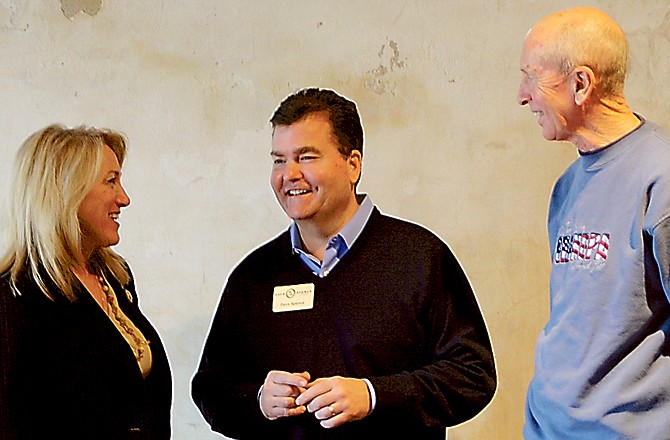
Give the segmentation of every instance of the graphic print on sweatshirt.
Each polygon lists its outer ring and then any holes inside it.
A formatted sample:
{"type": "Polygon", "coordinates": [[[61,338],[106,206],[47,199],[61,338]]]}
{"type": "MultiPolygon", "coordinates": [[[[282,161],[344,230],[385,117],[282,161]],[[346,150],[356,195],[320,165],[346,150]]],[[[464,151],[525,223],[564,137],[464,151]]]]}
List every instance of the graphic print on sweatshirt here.
{"type": "Polygon", "coordinates": [[[559,264],[567,263],[575,261],[594,260],[606,260],[608,255],[610,238],[610,234],[601,232],[589,232],[585,233],[575,233],[568,235],[562,235],[558,237],[554,254],[554,263],[559,264]]]}

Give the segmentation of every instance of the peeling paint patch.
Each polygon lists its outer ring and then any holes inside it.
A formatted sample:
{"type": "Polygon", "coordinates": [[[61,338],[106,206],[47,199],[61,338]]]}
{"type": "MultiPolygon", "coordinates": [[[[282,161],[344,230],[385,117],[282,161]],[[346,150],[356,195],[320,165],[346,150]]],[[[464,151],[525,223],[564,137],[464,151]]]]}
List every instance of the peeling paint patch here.
{"type": "Polygon", "coordinates": [[[3,29],[23,31],[27,31],[29,27],[27,19],[29,9],[28,6],[28,0],[12,0],[10,1],[0,1],[0,18],[1,22],[0,25],[3,29]]]}
{"type": "MultiPolygon", "coordinates": [[[[389,46],[393,53],[392,54],[390,60],[390,68],[392,72],[394,68],[404,68],[406,65],[406,61],[400,59],[400,53],[396,42],[392,40],[389,41],[389,46]]],[[[384,46],[383,45],[379,55],[381,58],[384,53],[384,46]]]]}
{"type": "Polygon", "coordinates": [[[102,0],[61,0],[61,9],[63,13],[68,19],[72,19],[78,12],[83,12],[91,16],[95,16],[100,10],[102,6],[102,0]]]}
{"type": "Polygon", "coordinates": [[[382,94],[386,92],[394,86],[386,76],[395,70],[405,68],[407,65],[406,59],[401,58],[398,45],[394,40],[389,40],[387,44],[383,44],[377,55],[381,60],[379,66],[367,72],[366,73],[365,87],[372,90],[378,94],[382,94]]]}

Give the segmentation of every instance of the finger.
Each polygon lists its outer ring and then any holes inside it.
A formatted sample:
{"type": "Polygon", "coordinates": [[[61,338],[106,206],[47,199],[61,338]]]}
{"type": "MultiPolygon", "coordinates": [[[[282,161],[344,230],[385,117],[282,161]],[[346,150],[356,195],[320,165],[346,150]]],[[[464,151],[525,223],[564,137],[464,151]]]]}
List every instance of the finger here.
{"type": "Polygon", "coordinates": [[[274,371],[268,374],[261,390],[261,400],[276,397],[290,397],[294,398],[299,396],[305,388],[299,386],[283,383],[286,382],[298,382],[305,381],[304,377],[302,378],[294,376],[289,373],[274,371]]]}
{"type": "Polygon", "coordinates": [[[273,397],[268,401],[269,410],[265,411],[267,419],[275,419],[281,417],[293,416],[303,414],[307,411],[305,406],[295,406],[295,399],[290,397],[285,398],[283,397],[273,397]]]}
{"type": "Polygon", "coordinates": [[[346,412],[338,413],[337,412],[331,417],[329,417],[320,421],[320,425],[325,428],[329,429],[334,428],[343,424],[350,420],[350,416],[345,413],[346,412]]]}
{"type": "Polygon", "coordinates": [[[270,383],[272,384],[264,384],[261,390],[260,401],[266,401],[272,405],[276,405],[279,400],[276,399],[291,399],[291,403],[294,403],[294,399],[300,394],[299,389],[295,387],[270,383]]]}
{"type": "Polygon", "coordinates": [[[305,406],[298,406],[291,408],[287,409],[286,414],[287,417],[297,416],[306,413],[307,411],[305,406]]]}
{"type": "Polygon", "coordinates": [[[276,384],[272,384],[267,386],[264,386],[261,392],[261,398],[265,397],[270,398],[285,398],[289,397],[294,399],[300,395],[300,389],[296,387],[292,386],[282,385],[276,384]]]}
{"type": "Polygon", "coordinates": [[[271,399],[271,403],[273,407],[284,408],[290,409],[298,406],[295,402],[295,398],[290,396],[286,397],[279,396],[275,396],[271,399]]]}
{"type": "Polygon", "coordinates": [[[318,380],[307,385],[306,390],[300,394],[300,395],[296,400],[297,404],[301,405],[305,405],[310,404],[309,410],[314,411],[331,402],[324,402],[320,405],[315,406],[310,403],[318,397],[327,393],[331,390],[329,382],[318,378],[318,380]]]}
{"type": "Polygon", "coordinates": [[[274,370],[274,371],[269,372],[266,378],[265,383],[271,383],[306,388],[308,383],[308,379],[304,376],[299,374],[295,374],[282,371],[278,371],[274,370]]]}
{"type": "Polygon", "coordinates": [[[335,409],[334,405],[330,404],[322,407],[316,411],[314,413],[315,418],[318,420],[325,420],[333,417],[338,414],[335,409]]]}
{"type": "Polygon", "coordinates": [[[308,373],[310,372],[304,371],[306,372],[298,373],[294,373],[295,375],[303,377],[308,383],[311,379],[311,375],[308,373]]]}
{"type": "Polygon", "coordinates": [[[315,413],[323,409],[327,409],[327,407],[335,402],[335,400],[331,393],[328,393],[317,396],[306,404],[307,410],[311,413],[315,413]]]}
{"type": "Polygon", "coordinates": [[[274,419],[282,417],[290,417],[300,415],[306,413],[306,408],[303,406],[289,406],[291,407],[283,406],[273,406],[269,412],[268,418],[274,419]]]}

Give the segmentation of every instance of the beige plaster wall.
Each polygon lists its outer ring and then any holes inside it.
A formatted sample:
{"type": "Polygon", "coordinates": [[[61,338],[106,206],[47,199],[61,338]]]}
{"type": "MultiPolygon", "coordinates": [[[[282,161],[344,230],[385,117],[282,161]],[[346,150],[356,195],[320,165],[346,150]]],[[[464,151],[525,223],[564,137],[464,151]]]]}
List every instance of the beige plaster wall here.
{"type": "Polygon", "coordinates": [[[116,249],[130,261],[136,275],[143,308],[163,335],[175,375],[174,439],[215,439],[190,400],[189,387],[218,297],[230,269],[249,251],[289,225],[269,190],[269,116],[282,98],[299,88],[313,85],[333,88],[358,102],[366,131],[366,148],[362,188],[384,212],[422,223],[444,238],[456,252],[473,284],[491,332],[501,381],[494,402],[475,420],[449,431],[449,439],[519,439],[522,424],[525,388],[532,374],[534,341],[547,316],[547,284],[549,261],[545,229],[547,200],[553,181],[576,154],[570,145],[544,142],[533,115],[516,104],[519,50],[526,31],[538,18],[556,9],[586,3],[602,7],[618,20],[631,39],[632,55],[627,97],[635,109],[670,131],[670,87],[670,4],[661,0],[615,1],[466,0],[261,1],[179,0],[0,0],[0,153],[0,176],[3,188],[15,149],[28,134],[51,122],[106,126],[124,131],[130,139],[130,155],[125,168],[125,182],[134,203],[122,215],[122,242],[116,249]]]}

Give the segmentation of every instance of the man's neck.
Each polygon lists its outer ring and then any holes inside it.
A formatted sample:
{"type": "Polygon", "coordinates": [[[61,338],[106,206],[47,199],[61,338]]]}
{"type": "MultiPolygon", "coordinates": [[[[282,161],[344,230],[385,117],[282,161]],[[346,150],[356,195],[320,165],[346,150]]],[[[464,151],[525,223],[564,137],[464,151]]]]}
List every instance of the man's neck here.
{"type": "Polygon", "coordinates": [[[322,261],[328,244],[329,239],[338,234],[342,229],[351,219],[355,214],[359,206],[354,196],[351,202],[343,213],[336,218],[326,222],[321,222],[314,219],[300,220],[296,221],[302,242],[304,250],[322,261]]]}
{"type": "Polygon", "coordinates": [[[635,130],[642,123],[639,119],[630,109],[623,98],[603,100],[585,116],[585,121],[582,127],[577,130],[570,140],[581,152],[588,152],[600,149],[613,143],[635,130]]]}

